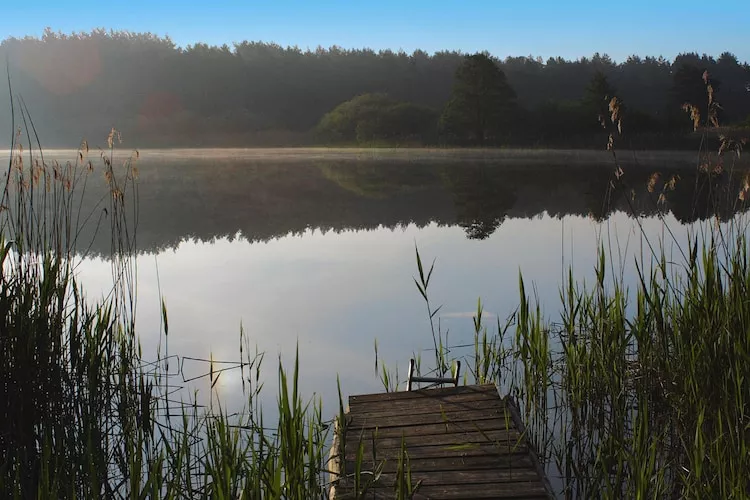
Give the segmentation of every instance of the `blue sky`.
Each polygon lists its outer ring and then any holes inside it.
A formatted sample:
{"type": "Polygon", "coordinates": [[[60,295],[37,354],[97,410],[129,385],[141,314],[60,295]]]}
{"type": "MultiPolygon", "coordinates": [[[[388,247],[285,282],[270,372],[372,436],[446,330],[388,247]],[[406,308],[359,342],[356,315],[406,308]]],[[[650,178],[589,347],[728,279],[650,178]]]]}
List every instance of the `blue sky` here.
{"type": "Polygon", "coordinates": [[[750,61],[750,0],[725,0],[721,2],[657,0],[628,0],[624,2],[544,0],[530,1],[381,0],[377,2],[319,0],[315,1],[189,0],[122,0],[118,2],[83,0],[79,1],[35,0],[31,2],[7,2],[0,18],[0,38],[11,36],[40,35],[47,26],[62,32],[87,31],[98,27],[169,35],[179,46],[199,42],[219,45],[244,40],[258,40],[310,48],[335,45],[351,48],[365,47],[411,51],[418,48],[431,52],[443,49],[457,49],[467,52],[486,50],[500,57],[511,55],[558,56],[575,58],[596,52],[605,53],[619,61],[631,54],[662,56],[672,59],[678,52],[693,51],[717,55],[726,50],[734,52],[740,60],[750,61]]]}

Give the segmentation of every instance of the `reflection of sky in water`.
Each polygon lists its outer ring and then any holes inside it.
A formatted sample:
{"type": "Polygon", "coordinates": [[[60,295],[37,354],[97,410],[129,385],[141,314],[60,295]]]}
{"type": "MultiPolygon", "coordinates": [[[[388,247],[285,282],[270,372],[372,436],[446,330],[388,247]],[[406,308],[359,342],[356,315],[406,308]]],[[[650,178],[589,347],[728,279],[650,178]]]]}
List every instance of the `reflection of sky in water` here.
{"type": "MultiPolygon", "coordinates": [[[[461,227],[439,227],[433,224],[420,230],[411,224],[403,229],[320,234],[319,230],[252,244],[241,238],[207,243],[184,242],[176,249],[139,257],[138,306],[137,324],[145,354],[154,352],[159,338],[160,308],[155,265],[169,312],[169,353],[218,360],[238,360],[240,321],[252,343],[265,352],[266,404],[274,402],[278,353],[291,369],[295,346],[299,342],[302,393],[322,395],[327,415],[336,411],[336,374],[341,376],[343,395],[383,390],[374,372],[374,339],[378,340],[380,356],[390,367],[397,363],[403,379],[412,352],[431,347],[432,341],[423,301],[411,278],[416,274],[414,247],[416,242],[425,262],[438,259],[429,292],[434,305],[445,305],[441,311],[441,327],[450,331],[449,344],[471,343],[473,328],[471,317],[480,296],[487,312],[505,319],[518,304],[518,271],[522,270],[528,293],[536,293],[543,304],[545,317],[553,320],[560,311],[559,290],[563,265],[573,265],[576,276],[592,280],[598,237],[609,235],[630,253],[622,259],[631,263],[641,244],[635,221],[618,212],[602,225],[583,217],[507,219],[489,239],[481,241],[469,240],[461,227]]],[[[87,260],[80,266],[81,279],[91,295],[108,284],[110,268],[106,260],[87,260]]],[[[223,401],[233,410],[241,405],[239,372],[224,372],[217,385],[223,401]]],[[[643,227],[652,238],[660,239],[663,225],[659,219],[646,219],[643,227]]],[[[207,365],[185,361],[186,377],[209,371],[207,365]]],[[[209,385],[205,380],[194,385],[205,394],[209,385]]],[[[665,219],[673,229],[681,226],[670,216],[665,219]]],[[[625,282],[635,285],[635,275],[631,273],[625,282]]]]}

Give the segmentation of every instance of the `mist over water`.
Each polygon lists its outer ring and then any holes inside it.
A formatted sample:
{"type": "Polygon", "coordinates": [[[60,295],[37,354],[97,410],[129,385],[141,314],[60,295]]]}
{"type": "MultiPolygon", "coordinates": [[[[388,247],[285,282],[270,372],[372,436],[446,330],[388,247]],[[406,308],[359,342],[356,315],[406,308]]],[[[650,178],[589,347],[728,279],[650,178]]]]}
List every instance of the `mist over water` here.
{"type": "MultiPolygon", "coordinates": [[[[331,412],[337,407],[336,376],[340,375],[344,394],[383,390],[375,373],[374,343],[377,338],[380,362],[398,370],[403,380],[411,354],[422,352],[428,360],[431,337],[423,302],[411,278],[416,274],[415,245],[425,260],[437,259],[430,293],[433,303],[444,306],[438,319],[452,346],[471,345],[477,298],[481,298],[489,318],[505,321],[517,308],[519,272],[552,319],[559,311],[559,290],[570,265],[576,277],[591,280],[599,245],[624,249],[613,256],[625,268],[625,284],[635,287],[634,259],[651,260],[643,235],[677,253],[674,237],[683,245],[689,233],[714,222],[700,215],[710,208],[681,193],[695,190],[694,171],[684,157],[659,155],[625,166],[635,192],[606,194],[613,168],[594,153],[536,155],[523,152],[469,159],[436,154],[352,152],[218,151],[146,152],[139,158],[137,247],[139,251],[137,327],[145,353],[165,352],[159,296],[165,299],[169,315],[169,354],[180,356],[180,364],[171,361],[170,371],[183,370],[172,381],[198,390],[205,402],[211,385],[208,376],[182,384],[182,380],[208,374],[208,363],[190,358],[238,361],[240,324],[250,342],[265,354],[267,398],[274,398],[276,356],[291,364],[299,345],[303,392],[320,395],[331,412]],[[672,175],[680,179],[663,204],[656,199],[672,175]],[[649,193],[648,182],[659,171],[658,184],[649,193]],[[628,213],[643,214],[640,226],[628,213]]],[[[92,296],[109,283],[108,239],[83,232],[88,256],[79,268],[80,278],[92,296]]],[[[241,408],[239,370],[224,371],[214,388],[228,408],[241,408]]],[[[744,208],[739,205],[725,213],[727,220],[744,208]]],[[[95,199],[95,181],[84,199],[95,199]]],[[[469,354],[467,348],[455,347],[455,355],[469,354]]],[[[736,187],[723,181],[718,187],[730,191],[736,187]]]]}

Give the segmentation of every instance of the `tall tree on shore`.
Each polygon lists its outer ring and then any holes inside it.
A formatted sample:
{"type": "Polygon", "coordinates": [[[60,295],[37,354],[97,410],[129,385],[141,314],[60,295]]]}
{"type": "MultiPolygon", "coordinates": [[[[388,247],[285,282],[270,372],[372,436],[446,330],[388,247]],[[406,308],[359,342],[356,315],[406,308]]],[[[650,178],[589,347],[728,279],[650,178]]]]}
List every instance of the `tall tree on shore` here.
{"type": "Polygon", "coordinates": [[[441,117],[441,130],[447,137],[460,142],[468,142],[482,146],[488,143],[498,143],[503,133],[508,131],[512,121],[512,113],[516,105],[516,93],[507,81],[505,74],[487,54],[476,54],[467,57],[456,71],[452,94],[441,117]]]}

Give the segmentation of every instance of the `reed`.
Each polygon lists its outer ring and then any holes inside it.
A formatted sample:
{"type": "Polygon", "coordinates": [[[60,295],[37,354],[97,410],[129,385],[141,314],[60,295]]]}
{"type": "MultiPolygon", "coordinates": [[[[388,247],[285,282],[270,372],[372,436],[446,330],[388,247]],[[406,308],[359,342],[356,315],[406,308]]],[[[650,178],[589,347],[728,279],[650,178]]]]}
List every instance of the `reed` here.
{"type": "MultiPolygon", "coordinates": [[[[559,312],[547,319],[537,298],[529,295],[523,277],[519,276],[519,304],[506,323],[489,328],[484,324],[481,300],[474,318],[474,351],[467,361],[475,383],[495,382],[520,402],[531,441],[540,452],[560,498],[750,498],[750,327],[750,266],[747,249],[747,221],[743,209],[734,219],[724,220],[724,207],[744,203],[747,190],[743,182],[739,192],[726,188],[728,180],[748,177],[733,165],[745,142],[723,137],[721,149],[712,155],[701,142],[695,191],[708,190],[707,222],[688,231],[687,243],[681,243],[662,215],[665,238],[653,242],[643,233],[642,248],[628,269],[627,252],[603,233],[592,283],[576,281],[570,268],[560,290],[559,312]],[[627,272],[636,273],[638,286],[629,290],[624,279],[627,272]]],[[[612,180],[606,197],[627,196],[632,192],[616,153],[616,139],[622,128],[620,114],[621,100],[610,100],[612,134],[608,146],[613,156],[612,180]]],[[[647,191],[655,204],[665,204],[679,178],[660,181],[658,172],[650,177],[647,191]]],[[[717,123],[710,78],[704,75],[709,103],[704,133],[717,123]]],[[[685,107],[698,127],[702,120],[695,105],[685,107]]],[[[640,214],[632,212],[635,223],[642,230],[640,214]]],[[[421,257],[417,251],[417,267],[422,277],[421,257]]],[[[419,290],[429,305],[426,286],[419,290]]],[[[434,342],[437,352],[443,342],[439,337],[434,342]]],[[[438,370],[447,362],[437,357],[438,370]]]]}
{"type": "MultiPolygon", "coordinates": [[[[115,151],[120,137],[114,129],[107,138],[107,149],[95,151],[83,142],[73,162],[64,164],[48,161],[34,137],[33,125],[24,106],[13,105],[24,125],[15,137],[4,181],[0,211],[0,454],[0,496],[8,498],[327,498],[330,420],[324,420],[319,400],[304,402],[298,389],[299,369],[297,361],[289,373],[279,359],[277,408],[278,421],[266,428],[260,403],[262,355],[252,350],[240,330],[240,360],[228,366],[212,359],[207,362],[212,388],[227,369],[241,371],[245,410],[229,415],[216,394],[208,407],[200,406],[195,397],[176,401],[175,387],[170,385],[169,354],[150,362],[143,356],[134,322],[137,304],[135,246],[138,221],[137,152],[124,156],[115,151]],[[81,228],[87,224],[110,233],[112,285],[98,300],[90,300],[76,278],[76,268],[86,255],[89,242],[81,240],[81,228]],[[84,214],[81,200],[88,188],[106,186],[95,209],[84,214]]],[[[162,303],[162,340],[169,341],[167,303],[162,303]]]]}

